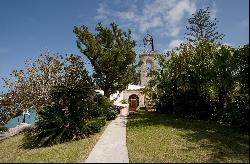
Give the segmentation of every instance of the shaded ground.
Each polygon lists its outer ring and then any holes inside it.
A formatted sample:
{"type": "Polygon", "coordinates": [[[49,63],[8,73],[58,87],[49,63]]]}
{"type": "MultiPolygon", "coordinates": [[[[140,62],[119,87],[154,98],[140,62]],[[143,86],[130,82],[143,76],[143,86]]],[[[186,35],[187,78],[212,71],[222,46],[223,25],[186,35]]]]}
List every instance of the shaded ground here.
{"type": "Polygon", "coordinates": [[[78,141],[66,142],[62,144],[55,145],[48,147],[37,148],[29,149],[23,147],[24,143],[23,141],[24,135],[20,134],[10,138],[0,141],[0,163],[32,163],[36,162],[43,163],[70,163],[81,162],[85,160],[88,156],[90,152],[109,123],[107,122],[106,126],[102,128],[102,132],[93,135],[89,138],[82,139],[78,141]]]}
{"type": "Polygon", "coordinates": [[[249,136],[247,135],[241,134],[233,129],[227,128],[219,125],[213,122],[192,120],[176,118],[168,115],[155,113],[156,112],[140,112],[129,116],[127,127],[127,144],[130,162],[214,162],[240,162],[249,163],[249,136]]]}

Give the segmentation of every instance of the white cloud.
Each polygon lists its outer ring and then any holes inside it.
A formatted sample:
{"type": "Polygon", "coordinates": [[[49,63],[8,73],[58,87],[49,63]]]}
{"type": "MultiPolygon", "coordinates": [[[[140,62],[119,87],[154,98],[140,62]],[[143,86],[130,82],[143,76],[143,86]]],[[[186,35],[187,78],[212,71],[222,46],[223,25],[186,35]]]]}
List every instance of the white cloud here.
{"type": "Polygon", "coordinates": [[[196,8],[195,4],[190,2],[191,1],[180,1],[169,11],[168,18],[170,23],[174,25],[179,23],[182,19],[185,13],[190,14],[190,15],[195,12],[196,8]]]}
{"type": "Polygon", "coordinates": [[[173,49],[179,47],[177,46],[181,46],[179,45],[185,41],[177,39],[175,40],[173,40],[169,43],[168,48],[163,51],[165,54],[167,51],[171,51],[173,49]]]}
{"type": "Polygon", "coordinates": [[[183,44],[183,40],[173,40],[169,43],[169,47],[170,49],[178,47],[182,42],[183,44]]]}
{"type": "Polygon", "coordinates": [[[120,25],[122,23],[126,24],[130,23],[134,29],[138,29],[138,32],[142,34],[149,30],[156,30],[163,35],[167,36],[174,37],[178,36],[182,28],[184,28],[181,22],[186,15],[190,15],[195,12],[196,8],[195,1],[187,0],[156,0],[152,1],[141,1],[137,3],[136,1],[122,4],[121,0],[120,5],[124,7],[121,9],[115,8],[115,6],[106,4],[105,2],[109,3],[109,1],[104,1],[99,4],[99,8],[97,10],[97,16],[94,18],[97,20],[107,20],[107,19],[111,20],[115,19],[120,21],[120,25]]]}
{"type": "Polygon", "coordinates": [[[134,12],[132,11],[127,11],[123,12],[117,12],[117,16],[122,19],[127,20],[131,20],[135,18],[136,17],[134,12]]]}
{"type": "Polygon", "coordinates": [[[175,37],[180,33],[181,29],[181,27],[176,27],[172,26],[174,27],[165,32],[167,36],[175,37]]]}
{"type": "Polygon", "coordinates": [[[140,32],[144,33],[145,32],[150,29],[156,28],[158,27],[162,27],[163,25],[163,23],[160,17],[153,17],[151,21],[148,21],[144,19],[139,20],[140,26],[140,32]]]}
{"type": "Polygon", "coordinates": [[[226,43],[221,44],[223,45],[232,46],[230,47],[234,46],[230,43],[224,42],[226,43]]]}
{"type": "Polygon", "coordinates": [[[212,7],[210,10],[210,13],[211,19],[215,19],[218,11],[217,7],[215,2],[213,0],[212,7]]]}
{"type": "Polygon", "coordinates": [[[107,16],[111,13],[109,11],[111,10],[108,8],[106,3],[104,2],[106,1],[104,1],[100,3],[98,9],[97,10],[97,14],[94,18],[97,20],[101,20],[109,18],[107,16]]]}

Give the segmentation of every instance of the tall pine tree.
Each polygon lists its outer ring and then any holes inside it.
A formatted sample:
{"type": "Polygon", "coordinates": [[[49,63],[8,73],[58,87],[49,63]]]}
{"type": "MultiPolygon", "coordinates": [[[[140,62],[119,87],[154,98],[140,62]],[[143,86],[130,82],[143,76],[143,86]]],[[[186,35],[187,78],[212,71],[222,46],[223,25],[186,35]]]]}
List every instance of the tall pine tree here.
{"type": "Polygon", "coordinates": [[[201,41],[208,41],[216,43],[219,43],[219,40],[222,40],[224,36],[224,34],[219,34],[219,32],[217,30],[217,26],[216,26],[218,22],[216,18],[212,19],[210,15],[209,7],[208,7],[204,9],[201,9],[197,12],[193,14],[192,13],[192,17],[188,19],[188,26],[186,26],[188,32],[186,34],[185,32],[186,36],[185,38],[191,43],[197,45],[198,42],[201,41]]]}

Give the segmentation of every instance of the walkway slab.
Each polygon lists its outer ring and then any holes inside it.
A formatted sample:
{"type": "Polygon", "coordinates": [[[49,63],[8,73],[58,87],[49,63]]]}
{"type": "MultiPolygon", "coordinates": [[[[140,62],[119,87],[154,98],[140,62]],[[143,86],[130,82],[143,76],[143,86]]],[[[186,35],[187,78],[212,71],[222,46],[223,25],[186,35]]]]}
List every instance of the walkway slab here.
{"type": "Polygon", "coordinates": [[[127,146],[126,145],[126,129],[127,117],[119,115],[116,119],[111,122],[105,130],[104,132],[97,143],[92,150],[89,156],[85,161],[85,163],[129,163],[127,146]]]}

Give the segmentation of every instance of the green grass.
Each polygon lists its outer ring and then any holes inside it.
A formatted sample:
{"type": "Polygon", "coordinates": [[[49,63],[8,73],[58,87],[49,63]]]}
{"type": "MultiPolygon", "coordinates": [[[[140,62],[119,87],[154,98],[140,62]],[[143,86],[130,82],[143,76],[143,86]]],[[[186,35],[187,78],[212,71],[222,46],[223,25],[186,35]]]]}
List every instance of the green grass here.
{"type": "Polygon", "coordinates": [[[47,147],[28,149],[23,147],[23,141],[24,135],[22,134],[0,141],[0,163],[30,163],[34,162],[43,163],[67,163],[84,162],[87,157],[103,132],[107,126],[111,121],[107,122],[105,127],[103,127],[100,133],[93,135],[89,138],[82,139],[78,141],[73,141],[47,147]]]}
{"type": "Polygon", "coordinates": [[[249,136],[245,134],[241,134],[233,129],[227,128],[219,125],[213,122],[194,120],[182,119],[167,115],[153,112],[141,112],[128,116],[127,133],[127,143],[130,163],[149,163],[153,162],[164,163],[186,162],[213,163],[220,162],[224,163],[227,162],[236,163],[240,162],[249,163],[249,136]]]}

